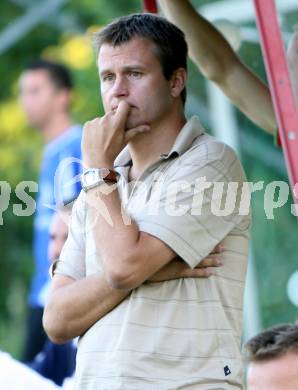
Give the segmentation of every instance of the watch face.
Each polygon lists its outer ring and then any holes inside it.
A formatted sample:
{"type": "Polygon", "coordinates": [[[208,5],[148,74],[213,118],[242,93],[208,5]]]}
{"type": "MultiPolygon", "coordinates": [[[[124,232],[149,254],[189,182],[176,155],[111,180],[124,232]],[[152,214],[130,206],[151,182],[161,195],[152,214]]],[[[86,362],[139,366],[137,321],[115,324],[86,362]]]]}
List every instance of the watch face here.
{"type": "Polygon", "coordinates": [[[90,170],[84,174],[84,181],[85,186],[89,186],[92,185],[97,182],[99,177],[98,172],[99,171],[94,170],[90,170]]]}
{"type": "Polygon", "coordinates": [[[110,169],[105,168],[101,168],[99,171],[100,177],[103,179],[108,175],[110,171],[108,170],[110,169]]]}
{"type": "MultiPolygon", "coordinates": [[[[99,168],[101,169],[96,168],[92,168],[85,171],[81,176],[81,180],[83,189],[86,191],[92,188],[105,182],[105,178],[107,178],[112,171],[106,168],[99,168]]],[[[116,182],[116,179],[114,179],[115,174],[114,172],[114,177],[112,174],[112,178],[108,178],[107,180],[116,182]]]]}

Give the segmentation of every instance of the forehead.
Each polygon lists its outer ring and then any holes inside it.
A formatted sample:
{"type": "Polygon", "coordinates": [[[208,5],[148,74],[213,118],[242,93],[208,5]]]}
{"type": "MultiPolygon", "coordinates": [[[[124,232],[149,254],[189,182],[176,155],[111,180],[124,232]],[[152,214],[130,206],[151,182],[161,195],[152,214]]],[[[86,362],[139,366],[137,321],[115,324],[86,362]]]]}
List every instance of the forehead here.
{"type": "Polygon", "coordinates": [[[45,85],[48,84],[52,85],[53,83],[49,75],[48,71],[47,71],[43,69],[38,69],[34,70],[30,70],[23,72],[21,76],[20,81],[21,86],[25,86],[33,84],[37,85],[37,84],[41,85],[41,84],[45,85]]]}
{"type": "Polygon", "coordinates": [[[153,42],[148,39],[144,38],[134,38],[120,45],[114,46],[106,43],[102,45],[99,51],[98,58],[98,64],[99,70],[103,71],[105,67],[109,67],[115,65],[119,66],[123,65],[124,66],[132,64],[143,66],[154,66],[159,65],[159,61],[156,54],[157,50],[156,46],[153,42]]]}
{"type": "Polygon", "coordinates": [[[264,362],[256,362],[249,365],[247,377],[248,386],[248,390],[294,390],[298,389],[298,354],[289,352],[281,357],[264,362]]]}

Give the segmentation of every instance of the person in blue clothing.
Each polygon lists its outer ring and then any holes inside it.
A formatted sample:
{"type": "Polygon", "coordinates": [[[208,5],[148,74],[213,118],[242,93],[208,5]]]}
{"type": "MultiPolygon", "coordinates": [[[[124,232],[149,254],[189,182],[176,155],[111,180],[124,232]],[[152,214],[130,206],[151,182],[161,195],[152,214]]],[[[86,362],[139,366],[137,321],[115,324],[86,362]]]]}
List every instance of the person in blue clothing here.
{"type": "MultiPolygon", "coordinates": [[[[30,362],[27,365],[42,376],[53,381],[56,385],[61,386],[66,378],[72,376],[75,370],[76,350],[76,342],[74,341],[69,342],[59,345],[55,344],[49,340],[47,340],[41,352],[30,362]]],[[[49,231],[49,237],[48,256],[51,263],[58,259],[68,235],[68,227],[70,219],[71,207],[67,206],[65,207],[61,207],[54,213],[49,231]]]]}
{"type": "MultiPolygon", "coordinates": [[[[0,351],[0,379],[1,377],[0,389],[25,390],[44,390],[73,389],[72,378],[75,369],[76,349],[75,341],[59,345],[53,343],[49,340],[47,340],[42,351],[29,363],[23,364],[15,359],[4,351],[0,351]]],[[[60,207],[58,211],[53,216],[49,234],[50,238],[48,250],[49,260],[52,262],[58,258],[68,234],[68,227],[71,209],[70,207],[60,207]]]]}
{"type": "Polygon", "coordinates": [[[23,72],[20,78],[20,100],[29,123],[41,132],[45,144],[39,176],[38,187],[37,205],[34,220],[33,252],[35,263],[35,268],[28,300],[28,314],[27,327],[23,357],[23,361],[32,361],[37,354],[41,351],[47,339],[42,326],[42,317],[46,293],[49,283],[48,264],[49,227],[55,210],[60,203],[65,204],[74,200],[80,191],[79,175],[81,171],[81,126],[73,124],[70,115],[70,106],[73,83],[70,73],[66,67],[60,64],[41,60],[37,60],[29,65],[23,72]]]}

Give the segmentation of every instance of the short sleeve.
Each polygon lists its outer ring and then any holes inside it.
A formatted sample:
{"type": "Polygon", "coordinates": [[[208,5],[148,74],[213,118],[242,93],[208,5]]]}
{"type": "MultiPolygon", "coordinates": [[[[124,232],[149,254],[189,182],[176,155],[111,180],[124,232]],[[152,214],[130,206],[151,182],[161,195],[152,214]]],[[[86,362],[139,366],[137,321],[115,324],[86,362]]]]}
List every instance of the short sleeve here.
{"type": "Polygon", "coordinates": [[[239,207],[243,183],[245,176],[240,163],[234,152],[227,146],[215,141],[213,145],[207,146],[209,150],[201,155],[199,150],[194,150],[187,156],[182,156],[174,166],[172,175],[159,184],[158,191],[152,191],[151,197],[142,213],[138,214],[136,220],[141,231],[148,233],[160,239],[170,247],[192,268],[196,267],[214,248],[220,242],[239,225],[248,229],[249,225],[249,205],[246,209],[246,216],[240,215],[239,207]],[[246,225],[242,223],[244,218],[248,219],[246,225]]]}
{"type": "Polygon", "coordinates": [[[58,274],[70,277],[76,280],[84,278],[86,275],[85,267],[85,206],[81,194],[73,205],[68,236],[61,253],[59,260],[54,263],[52,274],[58,274]]]}

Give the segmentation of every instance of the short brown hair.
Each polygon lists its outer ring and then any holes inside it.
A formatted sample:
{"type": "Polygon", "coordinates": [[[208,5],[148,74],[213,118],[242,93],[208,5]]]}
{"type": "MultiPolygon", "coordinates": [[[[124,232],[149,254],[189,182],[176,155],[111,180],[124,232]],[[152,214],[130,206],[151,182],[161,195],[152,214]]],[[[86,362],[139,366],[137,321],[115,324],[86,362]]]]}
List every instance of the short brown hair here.
{"type": "MultiPolygon", "coordinates": [[[[141,13],[120,17],[98,32],[94,34],[94,44],[97,52],[103,44],[108,44],[116,47],[128,42],[135,38],[144,38],[150,40],[155,44],[157,57],[160,62],[164,76],[168,81],[178,68],[183,68],[187,70],[187,57],[188,49],[184,34],[180,29],[163,17],[147,13],[141,13]]],[[[181,98],[184,105],[186,98],[186,88],[181,93],[181,98]]]]}
{"type": "Polygon", "coordinates": [[[72,76],[69,69],[64,65],[60,63],[57,63],[41,59],[37,59],[28,64],[24,69],[24,71],[29,71],[42,70],[47,72],[51,82],[54,84],[57,89],[62,89],[71,90],[73,87],[73,81],[72,76]]]}
{"type": "Polygon", "coordinates": [[[246,357],[248,363],[257,362],[262,362],[271,360],[282,356],[288,352],[293,352],[298,353],[298,324],[283,324],[271,328],[262,332],[251,339],[247,342],[245,347],[246,357]]]}

